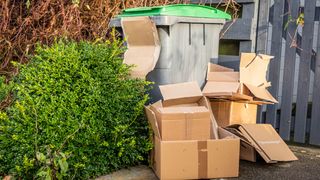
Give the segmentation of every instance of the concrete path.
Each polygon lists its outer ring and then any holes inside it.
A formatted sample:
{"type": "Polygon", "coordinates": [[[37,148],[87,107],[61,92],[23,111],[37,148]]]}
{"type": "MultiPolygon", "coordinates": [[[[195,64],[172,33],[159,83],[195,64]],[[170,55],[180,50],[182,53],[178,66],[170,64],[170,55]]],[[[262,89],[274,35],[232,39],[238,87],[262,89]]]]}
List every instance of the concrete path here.
{"type": "MultiPolygon", "coordinates": [[[[289,163],[267,164],[261,160],[256,163],[253,163],[245,161],[240,161],[240,176],[237,178],[233,178],[231,179],[248,180],[252,179],[265,180],[302,180],[320,180],[320,148],[306,147],[302,147],[291,145],[290,148],[295,153],[299,160],[294,162],[289,163]]],[[[128,169],[124,169],[102,177],[96,179],[100,180],[157,180],[157,179],[152,170],[146,166],[137,166],[128,169]]]]}

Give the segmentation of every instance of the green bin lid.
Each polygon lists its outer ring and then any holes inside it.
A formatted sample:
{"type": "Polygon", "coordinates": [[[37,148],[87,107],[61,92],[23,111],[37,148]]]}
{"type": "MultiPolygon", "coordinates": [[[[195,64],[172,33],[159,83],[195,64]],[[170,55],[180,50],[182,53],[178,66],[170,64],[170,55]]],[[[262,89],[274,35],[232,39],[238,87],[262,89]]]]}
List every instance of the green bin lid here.
{"type": "Polygon", "coordinates": [[[176,16],[187,17],[202,18],[206,18],[225,19],[229,20],[232,18],[229,14],[212,7],[208,6],[199,5],[191,4],[177,4],[173,5],[159,6],[149,7],[145,7],[131,8],[123,10],[121,14],[116,17],[124,17],[145,16],[176,16]]]}

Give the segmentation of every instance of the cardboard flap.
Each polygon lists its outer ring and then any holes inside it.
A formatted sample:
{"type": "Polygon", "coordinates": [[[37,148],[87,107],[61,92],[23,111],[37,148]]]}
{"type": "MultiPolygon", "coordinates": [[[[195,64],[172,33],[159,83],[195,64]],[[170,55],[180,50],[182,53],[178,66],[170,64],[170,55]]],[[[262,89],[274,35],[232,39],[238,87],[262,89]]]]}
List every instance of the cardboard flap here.
{"type": "Polygon", "coordinates": [[[238,82],[239,80],[239,72],[234,72],[234,70],[233,69],[222,66],[215,64],[210,63],[208,64],[207,79],[209,81],[227,82],[238,82]]]}
{"type": "Polygon", "coordinates": [[[234,72],[234,69],[228,68],[217,64],[209,63],[208,64],[208,72],[234,72]]]}
{"type": "Polygon", "coordinates": [[[236,125],[231,125],[226,128],[225,129],[236,136],[240,138],[241,141],[240,146],[240,159],[247,160],[247,161],[256,162],[256,151],[254,147],[250,142],[239,130],[240,125],[234,124],[236,125]]]}
{"type": "Polygon", "coordinates": [[[205,86],[203,90],[203,93],[204,95],[209,94],[213,94],[232,93],[237,93],[240,86],[240,83],[234,82],[214,82],[208,81],[205,86]]]}
{"type": "Polygon", "coordinates": [[[261,105],[274,104],[273,102],[264,101],[260,100],[239,100],[236,102],[245,103],[252,104],[261,105]]]}
{"type": "Polygon", "coordinates": [[[149,72],[153,70],[156,64],[160,54],[160,44],[157,30],[155,25],[149,17],[129,17],[127,18],[121,18],[121,23],[124,35],[127,41],[127,50],[124,55],[124,63],[129,65],[133,65],[131,76],[135,78],[144,78],[149,72]]]}
{"type": "Polygon", "coordinates": [[[160,100],[150,105],[150,109],[152,110],[156,110],[158,108],[162,108],[163,106],[162,101],[160,100]]]}
{"type": "Polygon", "coordinates": [[[266,88],[269,87],[271,87],[271,82],[268,82],[264,84],[265,89],[266,88]]]}
{"type": "Polygon", "coordinates": [[[239,72],[209,72],[207,76],[207,80],[209,81],[222,82],[239,82],[239,72]]]}
{"type": "Polygon", "coordinates": [[[218,127],[219,138],[221,139],[230,138],[239,139],[239,137],[224,129],[220,127],[218,127]]]}
{"type": "Polygon", "coordinates": [[[212,132],[211,137],[213,139],[219,139],[218,132],[218,125],[214,116],[212,112],[212,110],[209,99],[207,97],[203,97],[203,99],[202,97],[198,103],[198,105],[204,106],[209,110],[211,123],[211,129],[212,127],[211,132],[212,132]]]}
{"type": "Polygon", "coordinates": [[[275,103],[279,103],[278,102],[271,94],[268,90],[263,87],[257,87],[250,84],[246,84],[246,83],[244,84],[254,96],[260,99],[268,101],[275,103]]]}
{"type": "Polygon", "coordinates": [[[258,87],[268,83],[266,79],[267,72],[268,70],[268,66],[270,61],[273,56],[271,56],[260,54],[256,55],[255,53],[241,53],[240,64],[240,82],[243,83],[250,84],[258,87]]]}
{"type": "Polygon", "coordinates": [[[232,124],[234,125],[230,125],[224,129],[231,133],[240,138],[241,140],[242,141],[246,143],[251,145],[252,147],[252,144],[250,142],[239,130],[240,125],[236,124],[232,124]]]}
{"type": "Polygon", "coordinates": [[[240,83],[234,82],[218,82],[208,81],[205,86],[203,90],[203,95],[210,98],[224,99],[228,100],[239,101],[243,100],[248,101],[253,101],[253,97],[243,94],[239,93],[238,90],[239,92],[240,83]]]}
{"type": "Polygon", "coordinates": [[[152,128],[155,135],[156,136],[160,139],[161,139],[161,138],[158,125],[155,114],[150,108],[149,106],[145,106],[145,110],[147,117],[148,120],[152,128]]]}
{"type": "Polygon", "coordinates": [[[185,113],[208,113],[209,111],[206,107],[202,106],[195,106],[187,107],[175,106],[173,107],[168,107],[160,108],[157,110],[161,113],[166,114],[185,113]]]}
{"type": "Polygon", "coordinates": [[[281,138],[272,126],[268,124],[242,124],[239,128],[239,129],[247,138],[253,145],[257,151],[261,156],[267,163],[281,161],[292,161],[297,160],[297,158],[292,152],[286,144],[281,138]]]}
{"type": "Polygon", "coordinates": [[[182,103],[192,103],[197,101],[203,96],[199,86],[197,83],[198,82],[185,82],[187,83],[182,83],[165,85],[159,86],[160,91],[164,100],[163,103],[167,105],[170,104],[175,104],[175,102],[174,101],[182,103]]]}

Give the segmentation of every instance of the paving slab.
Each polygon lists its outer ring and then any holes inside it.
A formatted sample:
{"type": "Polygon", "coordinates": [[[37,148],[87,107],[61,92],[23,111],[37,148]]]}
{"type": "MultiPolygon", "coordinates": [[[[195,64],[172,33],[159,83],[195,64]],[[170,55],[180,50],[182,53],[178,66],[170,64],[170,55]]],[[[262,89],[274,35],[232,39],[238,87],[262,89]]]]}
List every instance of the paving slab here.
{"type": "MultiPolygon", "coordinates": [[[[263,160],[259,160],[255,163],[244,161],[240,161],[240,176],[237,178],[229,178],[234,180],[248,180],[252,179],[267,180],[293,180],[297,179],[310,180],[315,180],[320,179],[320,148],[310,147],[303,147],[295,145],[290,145],[290,148],[300,160],[288,163],[266,164],[263,160]]],[[[157,179],[152,170],[147,166],[141,165],[138,166],[120,170],[108,175],[97,178],[97,180],[157,180],[157,179]]]]}

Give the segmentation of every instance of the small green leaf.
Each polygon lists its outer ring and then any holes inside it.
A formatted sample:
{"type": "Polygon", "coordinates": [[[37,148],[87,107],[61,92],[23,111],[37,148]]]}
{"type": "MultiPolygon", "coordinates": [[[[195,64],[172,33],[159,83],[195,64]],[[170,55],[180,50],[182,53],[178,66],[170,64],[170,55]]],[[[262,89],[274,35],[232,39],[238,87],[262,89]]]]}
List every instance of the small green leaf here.
{"type": "Polygon", "coordinates": [[[80,0],[72,0],[72,3],[77,6],[79,6],[80,2],[80,0]]]}
{"type": "Polygon", "coordinates": [[[30,3],[31,5],[30,0],[27,0],[26,2],[26,6],[28,10],[30,7],[30,3]]]}
{"type": "Polygon", "coordinates": [[[36,155],[37,160],[43,163],[46,161],[46,158],[44,154],[39,152],[37,152],[36,155]]]}
{"type": "Polygon", "coordinates": [[[58,160],[59,166],[61,170],[61,174],[65,174],[68,170],[68,162],[67,164],[66,159],[63,158],[63,159],[58,160]]]}
{"type": "Polygon", "coordinates": [[[304,25],[304,13],[300,13],[296,21],[296,24],[302,26],[304,25]]]}

